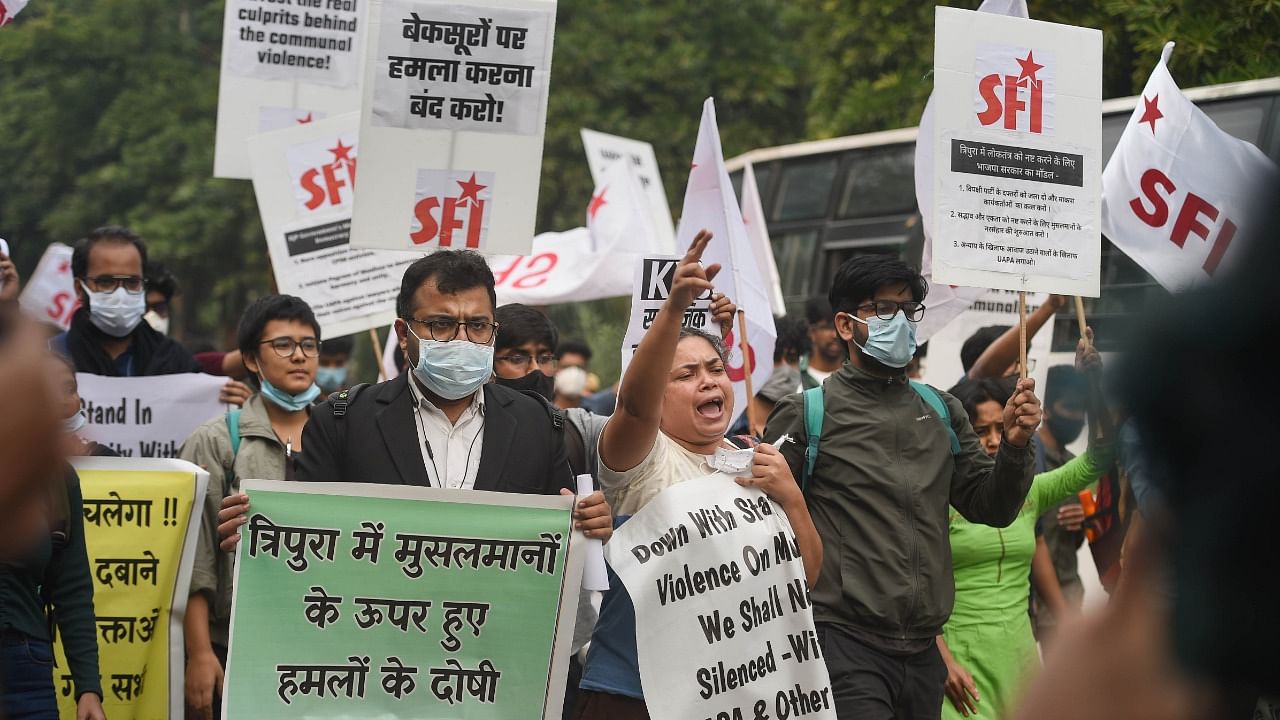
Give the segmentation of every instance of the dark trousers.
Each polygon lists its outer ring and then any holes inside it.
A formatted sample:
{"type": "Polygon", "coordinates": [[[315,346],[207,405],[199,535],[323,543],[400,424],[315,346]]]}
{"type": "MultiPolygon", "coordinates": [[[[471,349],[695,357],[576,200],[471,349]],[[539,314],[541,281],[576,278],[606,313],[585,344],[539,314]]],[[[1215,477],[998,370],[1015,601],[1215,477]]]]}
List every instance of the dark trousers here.
{"type": "Polygon", "coordinates": [[[9,720],[58,720],[58,711],[53,679],[53,655],[50,643],[17,634],[6,634],[0,638],[0,716],[9,720]]]}
{"type": "Polygon", "coordinates": [[[841,720],[936,720],[940,717],[944,693],[943,688],[947,675],[946,667],[935,645],[914,654],[902,656],[891,655],[867,645],[839,628],[828,624],[817,624],[817,631],[832,684],[837,716],[841,720]]]}
{"type": "Polygon", "coordinates": [[[576,707],[577,695],[579,691],[578,685],[581,679],[583,668],[576,654],[570,656],[566,684],[565,694],[562,709],[562,720],[572,720],[576,707]]]}
{"type": "Polygon", "coordinates": [[[577,720],[650,720],[645,701],[625,696],[583,689],[579,689],[574,717],[577,720]]]}

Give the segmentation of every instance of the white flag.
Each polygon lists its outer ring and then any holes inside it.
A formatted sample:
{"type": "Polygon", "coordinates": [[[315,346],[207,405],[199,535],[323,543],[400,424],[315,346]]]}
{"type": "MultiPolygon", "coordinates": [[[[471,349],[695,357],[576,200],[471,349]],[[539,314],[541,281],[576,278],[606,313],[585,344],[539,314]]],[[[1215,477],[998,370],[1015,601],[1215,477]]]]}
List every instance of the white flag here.
{"type": "Polygon", "coordinates": [[[1102,228],[1106,237],[1172,292],[1200,284],[1232,265],[1246,244],[1256,191],[1276,174],[1276,166],[1256,146],[1227,134],[1181,93],[1166,67],[1174,45],[1171,41],[1165,48],[1103,174],[1102,228]]]}
{"type": "Polygon", "coordinates": [[[0,0],[0,26],[4,26],[12,22],[13,18],[27,6],[29,0],[0,0]]]}
{"type": "Polygon", "coordinates": [[[713,97],[705,101],[677,235],[677,250],[686,250],[699,230],[706,229],[714,235],[703,256],[704,265],[718,263],[723,267],[714,282],[717,291],[724,293],[745,312],[750,358],[744,361],[740,347],[738,322],[724,339],[731,352],[727,369],[735,391],[735,412],[730,424],[746,409],[748,400],[744,368],[749,366],[754,391],[760,389],[774,371],[772,359],[776,336],[766,282],[753,252],[723,158],[716,120],[713,97]]]}
{"type": "Polygon", "coordinates": [[[785,302],[780,283],[780,278],[772,250],[765,217],[752,165],[748,163],[745,167],[742,182],[741,201],[744,223],[758,267],[769,283],[769,297],[772,314],[776,316],[786,315],[785,302]]]}
{"type": "MultiPolygon", "coordinates": [[[[970,307],[975,300],[988,291],[984,288],[972,288],[932,284],[931,246],[933,241],[934,119],[932,93],[927,102],[919,124],[915,149],[914,174],[917,202],[921,213],[924,235],[924,249],[921,271],[930,288],[926,302],[927,310],[917,329],[917,342],[923,343],[970,307]]],[[[1029,18],[1026,0],[984,0],[977,11],[1022,18],[1029,18]]]]}
{"type": "Polygon", "coordinates": [[[543,305],[594,300],[631,294],[636,254],[618,248],[593,250],[591,238],[587,229],[577,228],[564,232],[539,234],[533,238],[531,254],[524,256],[496,256],[486,259],[494,274],[499,305],[517,302],[529,305],[543,305]]]}
{"type": "MultiPolygon", "coordinates": [[[[587,207],[586,222],[590,235],[591,249],[596,252],[607,252],[624,248],[629,252],[638,254],[670,252],[659,237],[648,202],[629,162],[612,162],[603,172],[587,207]]],[[[624,276],[630,277],[631,267],[625,267],[624,276]]]]}
{"type": "Polygon", "coordinates": [[[71,269],[72,247],[59,243],[53,243],[48,246],[22,291],[19,301],[20,308],[29,316],[39,321],[53,325],[63,330],[69,329],[71,319],[79,305],[71,269]]]}

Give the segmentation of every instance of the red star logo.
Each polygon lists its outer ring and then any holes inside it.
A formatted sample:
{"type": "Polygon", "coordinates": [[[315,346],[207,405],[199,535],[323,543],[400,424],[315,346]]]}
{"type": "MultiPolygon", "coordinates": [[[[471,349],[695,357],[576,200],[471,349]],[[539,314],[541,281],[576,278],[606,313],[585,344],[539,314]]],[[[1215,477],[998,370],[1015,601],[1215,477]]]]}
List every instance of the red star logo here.
{"type": "Polygon", "coordinates": [[[694,162],[692,163],[691,164],[691,171],[697,168],[698,166],[699,165],[695,162],[694,162]]]}
{"type": "Polygon", "coordinates": [[[1158,107],[1158,94],[1149,100],[1143,95],[1144,107],[1144,112],[1138,123],[1149,123],[1153,136],[1155,133],[1156,120],[1165,117],[1158,107]]]}
{"type": "Polygon", "coordinates": [[[64,273],[69,272],[70,266],[70,262],[64,259],[59,265],[57,269],[57,273],[64,273]]]}
{"type": "Polygon", "coordinates": [[[296,122],[299,124],[308,124],[312,122],[312,113],[309,112],[305,117],[297,119],[296,122]]]}
{"type": "Polygon", "coordinates": [[[344,162],[350,163],[352,159],[349,154],[355,146],[345,146],[339,138],[336,148],[329,148],[328,151],[334,154],[334,158],[333,163],[344,162]]]}
{"type": "Polygon", "coordinates": [[[600,208],[607,204],[605,197],[608,189],[607,185],[603,187],[598,195],[593,195],[588,207],[588,216],[589,220],[593,220],[600,208]]]}
{"type": "Polygon", "coordinates": [[[478,192],[486,188],[486,185],[482,185],[476,182],[476,175],[473,171],[468,181],[455,181],[461,187],[461,192],[458,197],[459,201],[465,201],[469,198],[478,205],[481,201],[478,197],[478,192]]]}
{"type": "Polygon", "coordinates": [[[1029,50],[1026,58],[1022,59],[1015,59],[1021,67],[1021,72],[1018,78],[1019,84],[1025,77],[1035,83],[1041,82],[1036,77],[1036,72],[1044,66],[1035,62],[1033,56],[1033,51],[1029,50]]]}

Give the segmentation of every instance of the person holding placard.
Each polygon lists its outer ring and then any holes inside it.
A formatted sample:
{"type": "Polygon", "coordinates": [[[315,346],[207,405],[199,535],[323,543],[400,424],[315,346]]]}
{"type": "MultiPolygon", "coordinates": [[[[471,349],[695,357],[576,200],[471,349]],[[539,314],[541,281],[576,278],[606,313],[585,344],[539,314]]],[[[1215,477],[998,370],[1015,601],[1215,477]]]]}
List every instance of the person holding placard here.
{"type": "MultiPolygon", "coordinates": [[[[696,298],[712,288],[719,264],[704,268],[699,261],[712,235],[700,231],[674,272],[670,293],[640,343],[620,385],[617,408],[604,429],[600,442],[599,478],[621,522],[636,513],[668,486],[715,472],[727,452],[738,449],[724,439],[733,411],[734,394],[725,369],[725,349],[719,338],[694,328],[682,328],[682,316],[696,298]]],[[[579,720],[627,720],[648,718],[638,663],[634,606],[624,586],[612,572],[583,675],[575,718],[579,720]]],[[[783,509],[795,532],[810,588],[816,581],[823,550],[798,485],[779,451],[768,444],[757,445],[750,463],[750,476],[736,478],[738,484],[759,488],[783,509]]],[[[732,322],[737,310],[724,295],[712,296],[712,314],[720,323],[732,322]]]]}
{"type": "Polygon", "coordinates": [[[896,257],[874,254],[851,257],[836,272],[829,295],[837,332],[849,350],[850,360],[821,387],[782,399],[765,425],[767,438],[786,434],[798,440],[781,450],[793,474],[803,478],[807,501],[825,548],[823,572],[812,594],[817,631],[829,671],[839,717],[869,719],[938,717],[947,672],[934,640],[950,615],[954,594],[948,537],[949,504],[969,521],[1003,527],[1015,520],[1031,483],[1033,459],[1030,442],[1041,417],[1032,379],[1020,380],[1002,415],[1005,429],[994,460],[984,452],[958,400],[931,387],[910,382],[904,372],[916,350],[915,325],[923,316],[927,286],[921,275],[896,257]]]}

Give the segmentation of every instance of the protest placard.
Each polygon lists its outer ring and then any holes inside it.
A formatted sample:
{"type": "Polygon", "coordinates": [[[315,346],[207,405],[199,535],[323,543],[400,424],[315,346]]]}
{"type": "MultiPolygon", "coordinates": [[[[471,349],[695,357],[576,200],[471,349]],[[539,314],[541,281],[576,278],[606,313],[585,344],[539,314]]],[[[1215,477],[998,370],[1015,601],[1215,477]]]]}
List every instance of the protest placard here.
{"type": "MultiPolygon", "coordinates": [[[[653,322],[670,293],[675,270],[681,258],[672,256],[646,256],[638,259],[634,272],[630,317],[622,347],[622,370],[624,374],[638,344],[653,322]]],[[[719,328],[714,325],[710,312],[710,299],[713,291],[706,291],[683,313],[682,326],[706,331],[719,335],[719,328]]]]}
{"type": "Polygon", "coordinates": [[[428,0],[374,0],[370,6],[371,34],[366,58],[360,130],[362,192],[356,198],[352,228],[352,245],[403,250],[432,251],[443,248],[467,248],[490,254],[528,255],[534,229],[554,33],[556,4],[549,0],[510,0],[452,5],[428,0]]]}
{"type": "Polygon", "coordinates": [[[245,719],[291,717],[326,718],[559,718],[582,568],[582,535],[571,532],[571,498],[366,484],[245,481],[253,505],[237,551],[224,718],[245,719]]]}
{"type": "Polygon", "coordinates": [[[81,405],[88,422],[81,433],[85,438],[106,445],[123,457],[173,458],[189,435],[202,423],[226,412],[227,406],[219,401],[219,392],[227,379],[198,373],[167,375],[161,381],[154,377],[111,377],[77,372],[81,405]]]}
{"type": "Polygon", "coordinates": [[[607,560],[628,591],[635,608],[640,676],[649,713],[653,718],[810,718],[836,720],[830,682],[816,634],[803,565],[793,530],[783,511],[758,489],[739,487],[730,476],[719,473],[670,486],[617,529],[606,547],[607,560]]]}
{"type": "Polygon", "coordinates": [[[300,0],[284,3],[265,3],[258,0],[227,0],[225,7],[214,168],[215,177],[249,179],[251,171],[246,139],[256,134],[321,119],[330,115],[356,111],[359,107],[361,69],[367,26],[367,3],[361,0],[300,0]]]}
{"type": "Polygon", "coordinates": [[[51,243],[41,257],[35,270],[27,281],[19,300],[20,307],[29,317],[65,330],[69,328],[72,316],[79,305],[71,269],[72,247],[59,243],[51,243]]]}
{"type": "Polygon", "coordinates": [[[395,319],[395,302],[405,268],[420,255],[349,247],[352,201],[356,183],[358,114],[350,113],[250,138],[254,186],[278,291],[302,297],[313,309],[326,339],[388,325],[395,319]]]}
{"type": "Polygon", "coordinates": [[[572,302],[580,302],[629,295],[632,289],[633,263],[637,256],[625,253],[593,251],[591,238],[586,227],[563,232],[540,234],[534,237],[531,253],[526,256],[500,256],[488,258],[488,262],[494,274],[499,305],[516,302],[536,306],[572,302]]]}
{"type": "Polygon", "coordinates": [[[1098,296],[1100,275],[1101,35],[1100,31],[1001,15],[940,7],[936,9],[934,110],[934,204],[923,211],[933,213],[933,277],[938,282],[964,286],[1098,296]]]}
{"type": "Polygon", "coordinates": [[[647,201],[647,207],[657,234],[658,252],[675,253],[675,234],[671,213],[653,147],[650,143],[608,134],[584,128],[580,132],[594,185],[598,187],[604,183],[607,170],[616,162],[629,163],[647,201]]]}
{"type": "MultiPolygon", "coordinates": [[[[178,460],[127,458],[77,458],[72,460],[80,479],[84,508],[84,533],[92,578],[104,712],[113,720],[145,720],[182,717],[184,693],[184,646],[183,623],[201,513],[192,511],[204,497],[209,475],[197,466],[178,460]]],[[[61,718],[76,718],[75,688],[60,640],[55,645],[54,678],[61,718]]]]}

